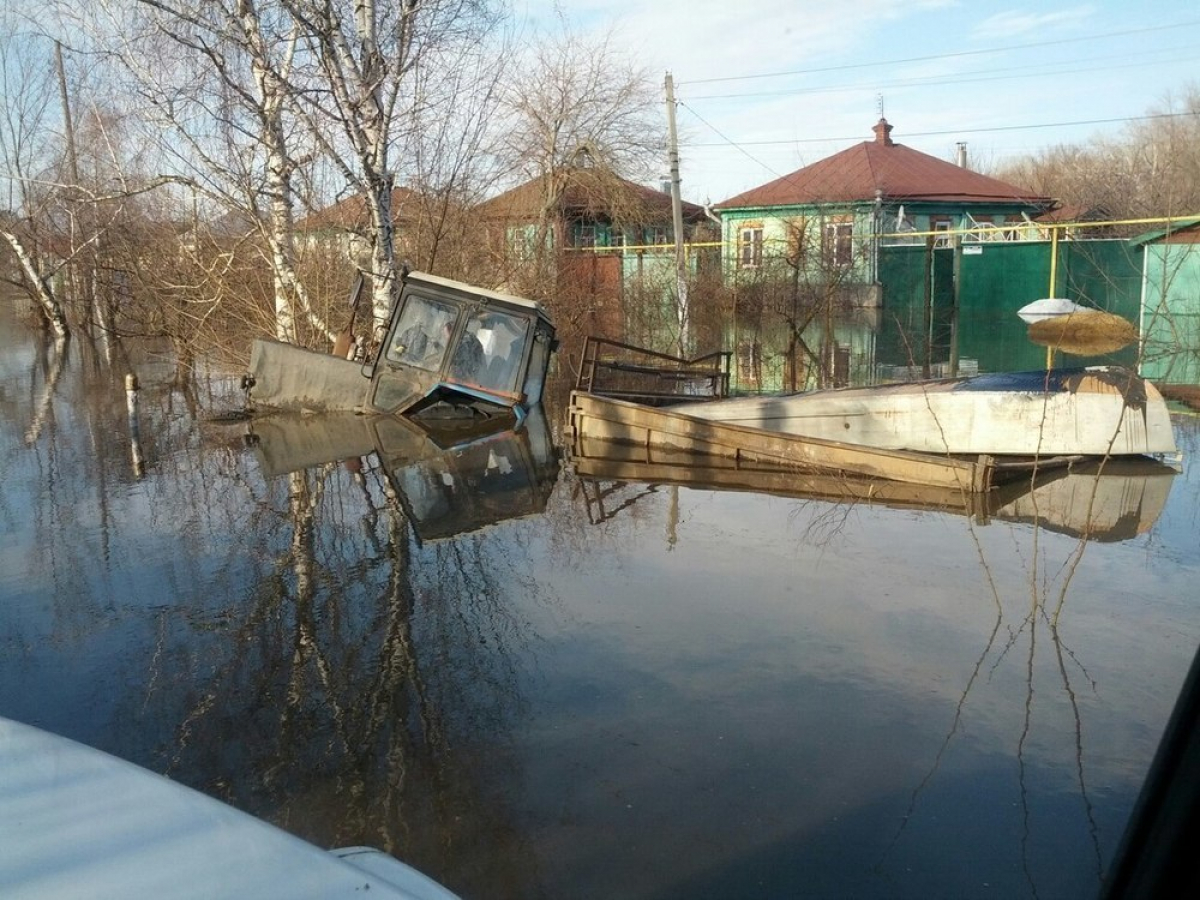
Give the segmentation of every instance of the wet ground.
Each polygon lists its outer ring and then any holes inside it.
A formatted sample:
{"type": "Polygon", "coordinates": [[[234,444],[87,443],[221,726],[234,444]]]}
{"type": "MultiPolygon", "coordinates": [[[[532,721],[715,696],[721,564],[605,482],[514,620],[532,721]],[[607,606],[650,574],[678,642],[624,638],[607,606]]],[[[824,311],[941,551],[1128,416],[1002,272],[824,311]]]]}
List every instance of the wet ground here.
{"type": "Polygon", "coordinates": [[[1183,458],[1177,469],[1086,471],[966,509],[941,498],[852,499],[831,485],[674,487],[637,476],[588,478],[595,461],[562,459],[553,450],[560,416],[548,410],[544,427],[448,449],[401,425],[214,422],[210,413],[236,405],[232,379],[179,380],[163,347],[108,354],[79,339],[60,351],[26,329],[0,309],[0,713],[106,750],[205,791],[324,846],[367,844],[389,850],[469,898],[866,897],[1094,897],[1114,854],[1179,687],[1199,645],[1200,420],[1182,411],[1173,419],[1183,458]],[[130,419],[123,381],[129,371],[140,376],[139,408],[130,419]]]}

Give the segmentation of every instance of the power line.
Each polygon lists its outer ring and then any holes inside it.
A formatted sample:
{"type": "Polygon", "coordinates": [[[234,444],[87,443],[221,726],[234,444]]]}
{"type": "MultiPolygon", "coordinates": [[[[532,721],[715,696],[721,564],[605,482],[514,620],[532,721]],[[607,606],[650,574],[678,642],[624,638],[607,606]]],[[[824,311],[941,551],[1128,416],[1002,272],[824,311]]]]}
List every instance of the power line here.
{"type": "Polygon", "coordinates": [[[860,63],[854,63],[789,71],[718,77],[678,82],[678,85],[691,84],[702,84],[793,76],[921,62],[976,56],[1008,51],[1061,45],[1161,31],[1174,30],[1200,24],[1200,20],[1192,20],[1168,25],[1152,26],[1074,38],[1068,38],[957,52],[860,63]]]}
{"type": "MultiPolygon", "coordinates": [[[[999,126],[920,132],[906,132],[906,136],[923,137],[986,133],[1120,123],[1188,117],[1198,115],[1193,112],[1179,112],[1141,115],[1137,116],[1004,126],[999,126]]],[[[801,138],[782,140],[760,141],[749,141],[736,144],[727,138],[686,103],[679,101],[681,106],[685,107],[700,121],[724,139],[727,143],[692,143],[690,147],[713,147],[732,146],[739,149],[744,146],[767,146],[833,142],[850,142],[862,139],[860,134],[850,137],[801,138]]]]}
{"type": "Polygon", "coordinates": [[[723,145],[716,144],[710,145],[691,145],[695,146],[730,146],[737,150],[751,161],[776,177],[785,177],[775,171],[773,167],[758,159],[746,150],[742,144],[731,141],[718,129],[698,114],[685,103],[677,100],[678,104],[688,109],[693,115],[714,132],[723,138],[727,143],[723,145]]]}
{"type": "MultiPolygon", "coordinates": [[[[889,79],[886,87],[933,87],[1020,79],[1025,78],[1082,74],[1098,71],[1111,71],[1155,65],[1182,60],[1164,59],[1161,54],[1174,51],[1181,51],[1188,54],[1183,60],[1192,61],[1192,47],[1172,47],[1143,53],[1138,55],[1156,54],[1156,58],[1142,62],[1132,62],[1120,65],[1108,64],[1102,66],[1068,69],[1057,67],[1072,64],[1067,61],[1047,64],[1040,63],[1029,66],[979,70],[956,75],[916,77],[903,79],[889,79]]],[[[879,82],[857,82],[849,84],[805,87],[786,90],[697,95],[691,97],[691,101],[744,99],[822,94],[877,88],[879,82]]],[[[1074,62],[1100,62],[1107,59],[1120,59],[1129,56],[1095,57],[1074,62]]]]}

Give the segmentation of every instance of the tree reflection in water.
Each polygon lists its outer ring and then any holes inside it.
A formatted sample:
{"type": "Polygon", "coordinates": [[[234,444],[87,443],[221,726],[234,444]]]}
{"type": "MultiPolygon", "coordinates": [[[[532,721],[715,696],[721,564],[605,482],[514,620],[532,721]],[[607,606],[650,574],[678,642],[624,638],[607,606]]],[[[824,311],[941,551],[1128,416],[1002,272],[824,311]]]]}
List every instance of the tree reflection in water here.
{"type": "Polygon", "coordinates": [[[357,473],[332,465],[282,476],[286,497],[263,498],[246,532],[276,548],[261,560],[245,610],[226,607],[228,643],[222,658],[192,689],[199,692],[178,728],[170,771],[221,773],[203,788],[325,846],[368,844],[392,852],[422,869],[447,872],[462,860],[463,848],[484,839],[503,868],[479,873],[483,884],[501,885],[534,870],[499,798],[479,796],[486,786],[505,783],[502,737],[523,711],[512,679],[522,634],[499,599],[497,580],[514,577],[521,560],[491,555],[483,541],[471,540],[419,546],[395,491],[376,464],[357,473]],[[473,734],[490,734],[487,755],[475,753],[473,734]]]}
{"type": "MultiPolygon", "coordinates": [[[[497,585],[526,577],[517,544],[497,548],[479,537],[422,544],[376,456],[350,467],[328,464],[263,481],[237,427],[203,422],[198,410],[218,407],[231,382],[201,378],[181,381],[168,360],[136,351],[121,358],[142,376],[141,411],[149,475],[139,480],[131,470],[123,419],[123,379],[85,339],[70,347],[36,344],[38,365],[22,373],[29,399],[0,405],[5,435],[18,432],[29,453],[4,443],[7,476],[0,487],[0,508],[11,527],[16,509],[31,509],[30,537],[20,545],[23,584],[54,601],[51,609],[8,620],[9,638],[29,647],[44,633],[62,650],[52,654],[61,669],[42,684],[42,698],[25,710],[8,707],[4,712],[144,764],[325,846],[364,844],[380,847],[429,872],[460,871],[459,886],[519,895],[537,870],[494,787],[511,780],[504,736],[525,711],[512,677],[527,639],[497,585]],[[79,691],[81,670],[93,672],[95,704],[79,691]],[[464,849],[482,843],[492,852],[464,867],[464,849]],[[485,751],[475,735],[488,734],[485,751]]],[[[5,397],[16,387],[18,364],[4,369],[5,397]]]]}
{"type": "MultiPolygon", "coordinates": [[[[974,701],[975,688],[999,674],[1008,656],[1023,653],[1024,697],[1018,732],[1012,735],[1016,785],[1020,803],[1019,860],[1030,897],[1045,894],[1045,870],[1039,870],[1033,797],[1038,796],[1027,755],[1037,738],[1037,707],[1068,709],[1074,754],[1074,775],[1095,885],[1100,885],[1107,863],[1087,776],[1088,744],[1079,694],[1096,692],[1096,681],[1087,669],[1086,654],[1071,645],[1061,626],[1068,616],[1072,583],[1092,543],[1127,539],[1147,532],[1161,513],[1177,471],[1157,463],[1108,460],[1079,466],[1069,471],[1039,473],[997,490],[989,498],[899,485],[886,486],[816,473],[805,476],[775,471],[710,467],[697,459],[658,450],[650,463],[643,448],[594,443],[571,460],[581,477],[578,487],[592,525],[605,525],[616,517],[632,514],[647,502],[670,520],[677,516],[678,503],[654,503],[659,491],[680,491],[679,485],[718,491],[762,491],[797,501],[789,515],[807,545],[834,556],[860,513],[871,517],[881,506],[962,515],[981,575],[980,580],[993,613],[976,658],[968,670],[946,730],[873,868],[881,880],[900,892],[894,873],[912,865],[914,844],[903,845],[909,826],[924,816],[926,831],[944,810],[923,811],[922,799],[931,789],[974,701]],[[1009,548],[996,544],[996,521],[1020,523],[998,534],[1012,537],[1009,548]],[[1014,556],[1022,561],[1025,577],[1014,582],[1009,569],[1014,556]],[[1045,535],[1066,534],[1075,540],[1065,553],[1062,540],[1042,542],[1045,535]],[[1025,598],[1012,590],[1015,583],[1024,583],[1025,598]],[[1050,691],[1059,693],[1059,701],[1046,703],[1050,691]],[[995,556],[1002,557],[1001,572],[995,572],[995,556]]],[[[676,524],[668,520],[666,531],[674,535],[676,524]]],[[[1060,820],[1055,828],[1079,827],[1060,820]]]]}

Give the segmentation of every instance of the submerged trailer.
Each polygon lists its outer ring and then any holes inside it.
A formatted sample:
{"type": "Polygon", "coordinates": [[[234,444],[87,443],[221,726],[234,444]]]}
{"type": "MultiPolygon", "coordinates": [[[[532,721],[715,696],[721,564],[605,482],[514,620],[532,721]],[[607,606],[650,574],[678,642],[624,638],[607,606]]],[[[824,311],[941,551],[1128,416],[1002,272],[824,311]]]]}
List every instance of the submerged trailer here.
{"type": "Polygon", "coordinates": [[[648,464],[656,452],[686,452],[739,465],[760,462],[848,476],[978,492],[1023,475],[1058,468],[1078,460],[1172,456],[1177,453],[1167,406],[1155,387],[1133,373],[1113,367],[1002,374],[775,395],[728,396],[728,355],[715,353],[691,361],[595,338],[588,341],[569,413],[572,440],[614,441],[644,448],[648,464]]]}
{"type": "MultiPolygon", "coordinates": [[[[680,413],[669,407],[655,407],[575,390],[570,398],[567,435],[573,455],[586,455],[586,445],[595,440],[641,447],[645,462],[653,462],[663,454],[689,453],[726,461],[732,466],[764,464],[858,477],[882,479],[973,492],[987,492],[996,480],[1017,472],[1016,462],[1000,466],[987,454],[969,458],[874,448],[729,424],[680,413]]],[[[1042,469],[1067,461],[1046,459],[1038,462],[1042,469]]],[[[1029,471],[1029,466],[1021,465],[1019,471],[1029,471]]]]}

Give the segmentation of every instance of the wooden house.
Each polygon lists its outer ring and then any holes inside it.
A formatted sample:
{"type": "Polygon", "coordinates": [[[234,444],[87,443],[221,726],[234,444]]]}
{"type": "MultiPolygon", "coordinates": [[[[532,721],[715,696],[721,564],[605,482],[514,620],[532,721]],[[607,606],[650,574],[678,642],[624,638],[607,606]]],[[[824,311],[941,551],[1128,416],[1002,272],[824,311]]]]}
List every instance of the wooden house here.
{"type": "MultiPolygon", "coordinates": [[[[296,222],[298,242],[307,248],[324,247],[335,247],[361,267],[369,266],[373,228],[371,217],[365,198],[360,194],[355,194],[314,212],[296,222]]],[[[421,194],[404,187],[397,187],[392,190],[390,201],[397,259],[411,258],[418,252],[417,239],[419,223],[426,217],[422,211],[425,204],[421,194]]],[[[413,261],[418,267],[429,268],[425,263],[413,261]]]]}
{"type": "Polygon", "coordinates": [[[799,268],[811,277],[822,274],[843,283],[874,284],[878,279],[876,251],[880,244],[924,242],[918,234],[984,227],[1003,237],[1005,224],[1022,223],[1052,207],[1051,199],[970,170],[965,164],[965,146],[957,165],[892,141],[893,126],[882,118],[873,128],[874,137],[787,175],[716,204],[722,223],[726,275],[741,276],[769,275],[773,269],[799,268]]]}
{"type": "MultiPolygon", "coordinates": [[[[568,304],[570,318],[578,320],[583,330],[616,339],[631,337],[646,341],[655,326],[643,327],[647,319],[662,325],[673,319],[677,264],[673,231],[673,212],[670,194],[620,177],[600,167],[580,164],[528,181],[475,207],[476,222],[483,228],[493,269],[503,273],[502,284],[509,289],[530,294],[529,283],[555,285],[555,296],[547,299],[551,304],[568,304]]],[[[707,257],[715,270],[717,228],[700,205],[684,202],[682,206],[687,270],[691,277],[704,269],[707,257]]]]}

